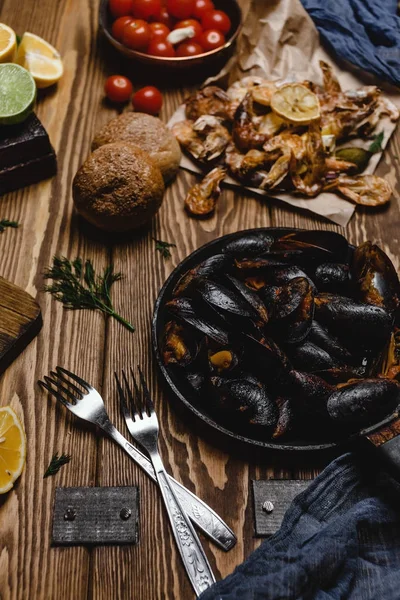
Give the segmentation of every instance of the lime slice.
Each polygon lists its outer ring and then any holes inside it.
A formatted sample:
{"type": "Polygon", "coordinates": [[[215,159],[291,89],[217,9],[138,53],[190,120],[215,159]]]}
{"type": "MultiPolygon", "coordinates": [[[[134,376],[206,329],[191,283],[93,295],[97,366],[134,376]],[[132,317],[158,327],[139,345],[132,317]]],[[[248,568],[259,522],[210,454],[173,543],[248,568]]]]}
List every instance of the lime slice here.
{"type": "Polygon", "coordinates": [[[32,111],[36,96],[36,87],[34,79],[28,71],[19,65],[11,63],[0,64],[0,125],[12,125],[24,121],[32,111]]]}

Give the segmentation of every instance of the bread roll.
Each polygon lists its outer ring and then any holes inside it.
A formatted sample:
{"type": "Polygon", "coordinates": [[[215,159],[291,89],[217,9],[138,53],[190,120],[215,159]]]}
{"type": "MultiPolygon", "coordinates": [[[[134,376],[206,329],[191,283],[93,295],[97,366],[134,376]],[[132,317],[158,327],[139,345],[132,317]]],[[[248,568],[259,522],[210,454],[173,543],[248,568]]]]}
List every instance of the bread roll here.
{"type": "Polygon", "coordinates": [[[133,112],[126,112],[107,123],[95,136],[92,143],[92,151],[106,144],[122,141],[132,143],[149,153],[152,158],[161,171],[165,182],[170,181],[176,174],[180,163],[181,155],[180,147],[177,141],[171,132],[161,120],[157,118],[143,113],[133,112]]]}
{"type": "Polygon", "coordinates": [[[73,182],[73,198],[77,211],[92,224],[106,231],[121,232],[135,229],[143,225],[154,217],[161,205],[164,191],[164,182],[160,171],[146,152],[131,144],[118,142],[102,146],[92,153],[78,171],[73,182]]]}

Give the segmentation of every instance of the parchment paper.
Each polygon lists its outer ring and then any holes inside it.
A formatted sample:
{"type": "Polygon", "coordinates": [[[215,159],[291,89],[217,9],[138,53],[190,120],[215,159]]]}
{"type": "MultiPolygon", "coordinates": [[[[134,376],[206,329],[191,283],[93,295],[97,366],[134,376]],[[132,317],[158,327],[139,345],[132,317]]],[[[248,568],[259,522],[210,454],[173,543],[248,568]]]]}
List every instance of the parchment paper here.
{"type": "MultiPolygon", "coordinates": [[[[332,64],[343,90],[352,89],[365,85],[381,84],[368,75],[366,83],[364,74],[347,71],[334,62],[321,46],[318,33],[312,21],[298,0],[253,0],[251,7],[245,20],[235,55],[217,76],[209,79],[206,84],[215,83],[225,88],[241,78],[250,74],[264,76],[274,80],[299,81],[307,79],[322,84],[322,78],[318,63],[321,59],[332,64]]],[[[278,198],[289,204],[308,210],[324,217],[342,226],[346,226],[353,214],[357,206],[333,193],[324,192],[311,199],[298,197],[288,193],[270,194],[262,190],[247,188],[261,196],[278,198]]],[[[396,126],[386,117],[379,122],[375,133],[384,132],[383,149],[387,144],[396,126]]],[[[392,87],[383,92],[400,109],[400,93],[392,87]]],[[[201,172],[197,165],[184,155],[181,162],[181,167],[193,172],[201,172]]],[[[373,173],[381,157],[382,152],[372,155],[365,173],[373,173]]],[[[169,121],[169,126],[184,119],[184,106],[180,106],[169,121]]],[[[356,138],[345,144],[367,148],[371,144],[356,138]]],[[[244,187],[231,178],[227,178],[224,182],[236,188],[244,187]]]]}

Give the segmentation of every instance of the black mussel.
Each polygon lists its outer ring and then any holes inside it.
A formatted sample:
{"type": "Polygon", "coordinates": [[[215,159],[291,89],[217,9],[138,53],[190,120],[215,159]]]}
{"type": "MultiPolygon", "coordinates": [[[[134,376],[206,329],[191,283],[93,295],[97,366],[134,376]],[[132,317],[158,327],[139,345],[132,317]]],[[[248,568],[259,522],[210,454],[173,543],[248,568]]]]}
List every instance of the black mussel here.
{"type": "Polygon", "coordinates": [[[345,341],[346,346],[367,349],[376,352],[380,351],[390,338],[393,325],[393,317],[388,311],[381,307],[357,302],[347,297],[330,294],[319,294],[315,299],[315,312],[317,320],[323,323],[341,340],[345,341]]]}
{"type": "Polygon", "coordinates": [[[307,339],[300,344],[288,346],[287,352],[292,364],[296,370],[312,372],[328,369],[332,369],[338,367],[337,361],[327,352],[307,339]]]}
{"type": "Polygon", "coordinates": [[[254,336],[245,334],[242,338],[243,358],[243,362],[250,371],[255,373],[264,381],[274,381],[278,379],[291,368],[288,358],[276,343],[271,338],[263,337],[257,340],[254,336]]]}
{"type": "Polygon", "coordinates": [[[274,401],[268,394],[261,382],[257,383],[244,379],[227,379],[219,377],[212,377],[211,381],[217,392],[220,404],[219,408],[229,413],[250,425],[255,425],[274,430],[279,416],[278,408],[274,401]]]}
{"type": "Polygon", "coordinates": [[[349,290],[350,282],[350,270],[349,265],[341,263],[321,263],[316,269],[313,279],[319,291],[324,292],[341,293],[345,293],[349,290]]]}
{"type": "MultiPolygon", "coordinates": [[[[303,278],[299,278],[292,281],[292,285],[296,284],[298,288],[295,295],[300,294],[300,301],[294,310],[290,312],[287,317],[275,321],[271,326],[271,335],[279,341],[290,344],[297,344],[306,338],[311,328],[314,315],[314,292],[307,279],[303,278]]],[[[291,308],[291,304],[282,303],[282,311],[286,308],[291,308]]]]}
{"type": "Polygon", "coordinates": [[[241,281],[227,274],[227,278],[233,287],[245,300],[252,308],[255,313],[258,317],[258,325],[261,327],[268,322],[268,312],[266,307],[257,293],[241,281]]]}
{"type": "Polygon", "coordinates": [[[328,383],[334,386],[339,384],[348,382],[351,379],[359,379],[364,378],[365,374],[364,370],[360,369],[345,366],[341,367],[338,367],[316,371],[315,370],[314,374],[323,379],[328,383]]]}
{"type": "Polygon", "coordinates": [[[224,252],[236,258],[240,258],[256,256],[260,256],[269,250],[274,241],[273,236],[264,233],[255,234],[245,234],[227,243],[223,251],[224,252]]]}
{"type": "Polygon", "coordinates": [[[373,245],[369,240],[356,248],[354,252],[351,268],[355,291],[357,299],[368,304],[372,304],[386,309],[392,311],[396,310],[400,304],[400,287],[398,275],[390,258],[377,245],[373,245]]]}
{"type": "Polygon", "coordinates": [[[234,261],[235,268],[235,272],[242,277],[247,278],[254,276],[265,276],[272,275],[277,268],[288,268],[288,265],[284,261],[273,258],[254,257],[252,258],[245,258],[234,261]]]}
{"type": "Polygon", "coordinates": [[[313,290],[316,290],[315,284],[312,280],[301,268],[296,265],[286,265],[288,266],[277,268],[272,271],[269,280],[270,284],[279,286],[288,283],[292,280],[300,277],[306,279],[309,283],[313,290]]]}
{"type": "Polygon", "coordinates": [[[303,263],[303,260],[315,262],[346,262],[349,251],[349,246],[347,240],[341,235],[337,233],[329,231],[306,230],[288,233],[282,236],[274,243],[271,249],[272,252],[280,252],[295,259],[298,257],[303,263]]]}
{"type": "Polygon", "coordinates": [[[193,302],[190,298],[180,297],[172,300],[165,304],[168,311],[180,320],[190,325],[195,329],[201,332],[213,340],[218,344],[224,345],[228,345],[229,340],[228,333],[220,326],[215,324],[212,320],[208,320],[202,316],[194,306],[193,302]]]}
{"type": "Polygon", "coordinates": [[[222,272],[226,273],[230,268],[232,264],[231,258],[225,254],[218,254],[208,258],[193,268],[184,273],[177,283],[173,291],[173,296],[179,296],[185,293],[186,294],[192,283],[201,277],[206,277],[216,275],[222,272]]]}
{"type": "Polygon", "coordinates": [[[195,370],[194,371],[188,370],[185,375],[187,381],[193,389],[197,392],[201,392],[204,387],[206,383],[207,378],[205,373],[201,371],[195,370]]]}
{"type": "Polygon", "coordinates": [[[278,421],[277,422],[273,433],[272,438],[275,439],[279,438],[287,434],[292,428],[295,422],[295,418],[293,410],[291,404],[291,400],[287,398],[277,397],[275,401],[279,411],[278,421]]]}
{"type": "Polygon", "coordinates": [[[334,391],[328,400],[327,407],[330,418],[337,424],[344,427],[359,428],[367,427],[382,420],[395,411],[398,406],[400,398],[400,388],[398,383],[394,381],[386,379],[366,379],[343,385],[334,391]]]}
{"type": "Polygon", "coordinates": [[[230,372],[238,366],[239,362],[239,357],[237,352],[230,348],[224,348],[216,350],[209,351],[208,357],[211,368],[211,370],[219,374],[223,373],[225,374],[230,372]]]}
{"type": "Polygon", "coordinates": [[[284,384],[287,394],[292,400],[293,410],[297,413],[313,417],[313,416],[325,418],[328,417],[327,408],[327,403],[334,390],[334,388],[321,378],[314,374],[295,370],[291,370],[284,384]]]}
{"type": "Polygon", "coordinates": [[[352,364],[354,360],[350,352],[341,342],[316,320],[313,320],[308,338],[309,341],[312,342],[323,349],[343,364],[352,364]]]}
{"type": "Polygon", "coordinates": [[[290,280],[288,283],[281,286],[267,286],[261,294],[264,301],[268,308],[271,317],[275,320],[283,319],[291,314],[299,308],[310,287],[307,279],[300,277],[290,280]]]}
{"type": "Polygon", "coordinates": [[[163,342],[162,343],[162,353],[164,364],[169,365],[173,364],[185,367],[194,361],[199,351],[199,344],[193,335],[190,335],[188,331],[181,325],[173,321],[169,321],[165,326],[163,342]]]}
{"type": "Polygon", "coordinates": [[[250,319],[255,317],[256,313],[252,308],[239,294],[232,291],[221,284],[210,280],[202,279],[196,284],[196,290],[200,295],[203,300],[223,314],[231,314],[250,319]]]}

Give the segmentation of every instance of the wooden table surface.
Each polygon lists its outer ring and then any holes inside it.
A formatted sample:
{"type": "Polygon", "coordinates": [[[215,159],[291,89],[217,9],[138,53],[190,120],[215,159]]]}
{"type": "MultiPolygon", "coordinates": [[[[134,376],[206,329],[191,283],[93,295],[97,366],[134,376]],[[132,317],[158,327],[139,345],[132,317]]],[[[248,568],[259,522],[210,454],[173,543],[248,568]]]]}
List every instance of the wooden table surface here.
{"type": "MultiPolygon", "coordinates": [[[[150,320],[157,293],[171,270],[194,249],[223,234],[242,229],[261,226],[290,226],[336,230],[346,234],[353,244],[369,238],[380,244],[399,268],[399,184],[389,206],[379,210],[358,210],[346,230],[273,201],[267,202],[225,190],[214,219],[201,222],[187,218],[181,202],[194,177],[183,171],[168,189],[162,207],[150,229],[118,244],[89,232],[74,215],[71,190],[73,176],[89,152],[93,132],[117,114],[102,98],[105,77],[126,67],[109,58],[109,51],[97,40],[98,0],[0,0],[0,22],[9,23],[17,32],[32,31],[56,46],[64,57],[65,75],[57,87],[40,94],[36,111],[48,131],[58,156],[59,174],[52,179],[0,198],[0,216],[21,222],[21,228],[0,234],[0,274],[30,292],[41,304],[44,322],[42,332],[0,378],[0,405],[11,404],[23,418],[27,434],[28,452],[25,470],[14,490],[0,498],[0,599],[61,600],[132,598],[136,600],[189,599],[194,596],[174,547],[174,543],[156,487],[117,446],[76,421],[41,391],[36,382],[58,364],[80,374],[102,392],[113,421],[124,431],[115,396],[113,371],[140,362],[150,381],[161,424],[161,450],[169,471],[216,509],[238,535],[238,545],[227,554],[205,542],[205,548],[217,579],[227,575],[261,543],[254,535],[251,479],[275,477],[313,477],[325,460],[314,456],[294,463],[289,458],[228,453],[197,435],[194,426],[179,415],[160,389],[150,345],[150,320]],[[141,494],[140,544],[135,547],[51,548],[51,523],[55,486],[119,486],[137,484],[141,494]],[[136,333],[130,333],[113,320],[105,321],[102,315],[91,311],[67,312],[43,290],[43,271],[55,255],[90,258],[99,269],[111,261],[126,277],[112,288],[116,308],[136,325],[136,333]],[[72,453],[72,460],[56,477],[42,478],[54,452],[72,453]],[[156,250],[151,236],[176,243],[171,260],[165,262],[156,250]]],[[[400,154],[400,132],[394,135],[378,170],[395,186],[400,154]]],[[[166,89],[162,118],[167,120],[184,96],[185,89],[166,89]]],[[[130,74],[135,82],[139,74],[133,70],[130,74]]],[[[242,0],[243,8],[248,8],[249,0],[242,0]]]]}

